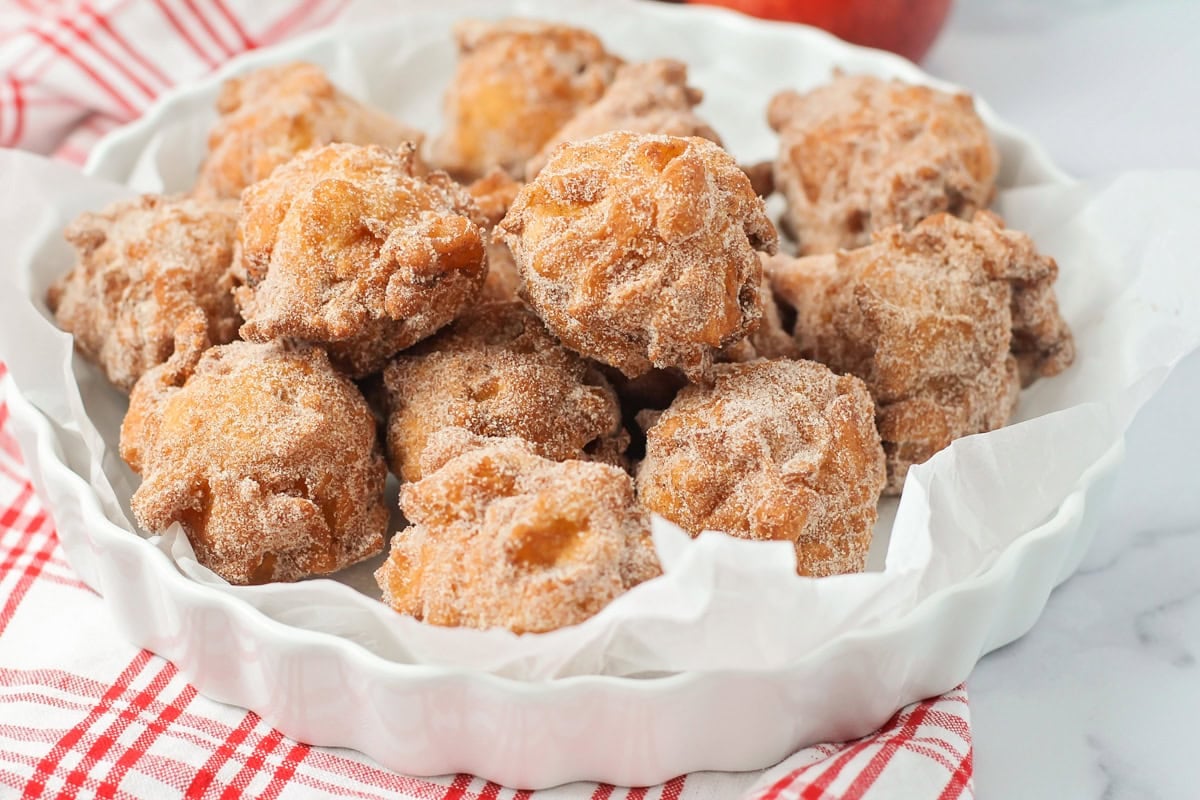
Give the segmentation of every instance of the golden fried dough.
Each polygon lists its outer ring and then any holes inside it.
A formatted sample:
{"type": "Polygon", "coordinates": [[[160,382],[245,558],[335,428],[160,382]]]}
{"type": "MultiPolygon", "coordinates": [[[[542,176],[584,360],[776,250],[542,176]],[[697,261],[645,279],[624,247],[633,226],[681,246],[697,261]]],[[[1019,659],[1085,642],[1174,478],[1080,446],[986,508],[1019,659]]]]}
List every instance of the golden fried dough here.
{"type": "Polygon", "coordinates": [[[757,195],[765,198],[775,193],[775,162],[771,160],[748,164],[742,164],[741,168],[745,172],[757,195]]]}
{"type": "Polygon", "coordinates": [[[485,219],[489,230],[503,219],[523,185],[500,168],[494,168],[465,187],[485,219]]]}
{"type": "Polygon", "coordinates": [[[220,116],[209,135],[207,157],[201,168],[195,192],[202,195],[237,198],[243,188],[269,176],[274,169],[306,149],[331,143],[376,144],[393,150],[408,141],[419,147],[425,135],[340,92],[317,65],[299,62],[262,68],[224,83],[216,105],[220,116]]]}
{"type": "Polygon", "coordinates": [[[494,168],[485,175],[466,187],[487,222],[489,237],[487,249],[488,272],[480,298],[481,302],[517,300],[520,284],[520,276],[511,252],[501,236],[493,234],[494,227],[506,214],[523,184],[514,180],[502,169],[494,168]]]}
{"type": "Polygon", "coordinates": [[[539,319],[520,302],[479,304],[436,336],[396,357],[384,372],[389,399],[388,452],[394,471],[408,482],[421,479],[421,456],[429,436],[446,427],[461,427],[481,436],[516,436],[528,441],[539,455],[555,460],[592,459],[618,464],[627,444],[616,394],[602,375],[584,359],[562,347],[546,330],[539,319]]]}
{"type": "Polygon", "coordinates": [[[780,134],[780,149],[774,182],[787,198],[786,226],[799,243],[801,254],[821,253],[869,244],[871,233],[895,224],[907,229],[929,215],[943,211],[965,218],[987,205],[993,193],[998,155],[969,95],[951,95],[930,88],[865,76],[836,75],[831,83],[804,94],[786,90],[773,98],[768,109],[769,122],[780,134]]]}
{"type": "Polygon", "coordinates": [[[1017,362],[1024,363],[1028,378],[1058,374],[1072,362],[1075,350],[1071,334],[1058,312],[1053,286],[1058,271],[1053,259],[1038,254],[1027,235],[1005,229],[997,216],[980,211],[970,223],[943,213],[927,219],[907,233],[895,227],[876,234],[876,243],[860,249],[797,259],[778,257],[766,261],[765,268],[775,292],[797,310],[795,332],[804,355],[863,378],[877,403],[877,420],[888,456],[888,493],[899,493],[910,465],[925,461],[956,438],[1001,427],[1011,415],[1020,386],[1017,362]]]}
{"type": "Polygon", "coordinates": [[[521,282],[519,270],[508,246],[500,236],[490,234],[487,249],[488,270],[483,288],[478,298],[480,302],[498,302],[519,301],[521,282]]]}
{"type": "Polygon", "coordinates": [[[164,365],[146,374],[135,388],[121,434],[121,454],[144,479],[130,502],[140,526],[157,533],[177,522],[183,527],[200,562],[230,582],[240,584],[292,580],[336,571],[381,551],[388,517],[383,498],[386,469],[377,440],[375,420],[365,400],[351,382],[332,368],[324,351],[310,345],[233,343],[207,350],[191,374],[164,365]]]}
{"type": "Polygon", "coordinates": [[[534,178],[545,165],[554,149],[565,142],[582,140],[611,131],[663,134],[683,137],[698,136],[722,145],[720,137],[710,125],[694,113],[693,109],[704,98],[701,91],[687,85],[687,66],[670,58],[650,61],[622,66],[616,73],[616,78],[597,102],[580,111],[543,145],[539,153],[526,164],[525,175],[527,180],[534,178]]]}
{"type": "Polygon", "coordinates": [[[851,376],[838,376],[823,365],[808,361],[764,360],[715,366],[715,384],[707,388],[695,385],[685,387],[647,433],[646,455],[636,475],[640,503],[695,535],[713,529],[744,538],[795,542],[799,575],[822,576],[863,570],[885,477],[884,454],[874,422],[874,406],[863,382],[851,376]]]}
{"type": "MultiPolygon", "coordinates": [[[[799,358],[799,349],[793,336],[784,325],[781,311],[769,286],[765,283],[758,288],[763,312],[758,327],[745,338],[726,347],[715,357],[717,362],[741,362],[750,361],[760,358],[772,359],[779,358],[799,358]]],[[[762,258],[772,258],[768,254],[762,258]]]]}
{"type": "Polygon", "coordinates": [[[79,260],[71,271],[52,284],[46,301],[61,327],[74,335],[77,351],[101,366],[111,383],[128,393],[143,373],[178,353],[193,362],[206,347],[234,340],[240,320],[234,305],[227,271],[232,257],[237,220],[234,202],[148,195],[115,203],[99,213],[84,213],[67,227],[65,236],[75,249],[79,260]]]}
{"type": "Polygon", "coordinates": [[[525,186],[500,226],[521,271],[526,299],[566,346],[635,377],[655,367],[678,367],[694,380],[707,377],[715,352],[753,331],[762,313],[760,296],[761,270],[757,251],[775,252],[777,235],[747,177],[725,151],[706,139],[612,132],[561,147],[535,180],[525,186]]]}
{"type": "Polygon", "coordinates": [[[403,486],[400,506],[411,525],[393,536],[389,559],[375,574],[385,602],[397,611],[440,626],[503,627],[518,633],[547,631],[583,622],[633,586],[661,573],[650,536],[649,516],[637,506],[630,476],[615,467],[583,461],[556,462],[537,456],[530,444],[518,438],[489,439],[474,436],[460,429],[446,429],[435,435],[426,451],[423,480],[403,486]]]}
{"type": "Polygon", "coordinates": [[[449,127],[435,144],[434,159],[438,166],[461,178],[472,178],[497,165],[517,177],[522,177],[525,163],[578,111],[600,98],[623,61],[606,52],[600,40],[590,32],[566,26],[521,19],[494,22],[467,20],[454,27],[461,60],[445,99],[445,114],[449,127]]]}
{"type": "Polygon", "coordinates": [[[284,337],[313,342],[326,347],[334,364],[356,377],[378,371],[392,354],[436,332],[476,299],[486,275],[484,220],[467,193],[441,172],[418,178],[414,173],[411,146],[394,152],[375,146],[332,144],[300,155],[242,193],[239,248],[233,264],[236,300],[246,321],[240,332],[244,339],[262,342],[284,337]]]}

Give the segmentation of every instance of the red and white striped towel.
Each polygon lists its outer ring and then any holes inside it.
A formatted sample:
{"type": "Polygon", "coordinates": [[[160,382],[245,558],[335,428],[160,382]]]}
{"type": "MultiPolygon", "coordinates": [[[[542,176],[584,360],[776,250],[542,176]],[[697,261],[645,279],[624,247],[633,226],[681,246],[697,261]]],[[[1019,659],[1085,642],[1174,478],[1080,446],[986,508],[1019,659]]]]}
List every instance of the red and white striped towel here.
{"type": "MultiPolygon", "coordinates": [[[[33,492],[7,424],[7,408],[0,394],[0,797],[157,797],[282,798],[316,797],[473,799],[498,798],[639,798],[673,800],[738,797],[756,800],[855,798],[972,798],[972,756],[967,698],[964,688],[902,709],[875,734],[856,741],[807,748],[761,774],[698,773],[679,777],[658,787],[624,789],[602,784],[577,784],[535,792],[514,791],[464,774],[423,780],[395,774],[352,751],[310,747],[287,739],[255,714],[204,699],[167,661],[121,641],[101,599],[77,579],[61,554],[50,515],[33,492]]],[[[324,25],[339,15],[350,0],[300,0],[268,3],[255,0],[21,0],[0,10],[0,142],[81,163],[99,136],[139,116],[162,90],[207,73],[229,57],[324,25]]]]}
{"type": "Polygon", "coordinates": [[[0,145],[31,150],[82,164],[91,146],[109,130],[136,118],[166,89],[204,75],[230,58],[249,49],[268,46],[328,24],[342,12],[349,0],[297,0],[293,2],[263,2],[248,0],[9,0],[0,9],[0,145]]]}

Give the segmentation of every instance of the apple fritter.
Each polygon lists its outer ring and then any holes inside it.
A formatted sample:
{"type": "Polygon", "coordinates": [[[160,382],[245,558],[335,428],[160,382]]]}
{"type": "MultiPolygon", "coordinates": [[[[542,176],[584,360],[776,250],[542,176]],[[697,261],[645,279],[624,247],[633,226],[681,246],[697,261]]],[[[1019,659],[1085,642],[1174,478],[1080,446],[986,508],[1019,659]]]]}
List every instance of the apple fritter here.
{"type": "Polygon", "coordinates": [[[434,145],[434,163],[461,179],[473,179],[496,165],[518,178],[523,176],[525,163],[575,114],[601,97],[623,61],[607,52],[596,35],[578,28],[523,19],[497,21],[467,20],[454,27],[461,60],[445,99],[447,129],[434,145]]]}
{"type": "Polygon", "coordinates": [[[65,237],[75,249],[78,263],[48,289],[47,303],[60,326],[73,334],[77,351],[100,365],[111,383],[128,393],[143,373],[175,356],[193,363],[205,348],[234,340],[241,321],[234,304],[227,272],[233,255],[236,227],[236,202],[175,196],[148,195],[114,203],[100,213],[84,213],[66,228],[65,237]]]}
{"type": "Polygon", "coordinates": [[[539,153],[526,164],[526,180],[532,180],[545,165],[555,148],[566,142],[583,140],[610,131],[624,131],[685,137],[698,136],[722,145],[720,137],[713,128],[692,110],[704,99],[701,91],[687,84],[687,66],[673,59],[657,59],[651,61],[625,65],[618,69],[615,79],[598,101],[580,111],[543,145],[539,153]]]}
{"type": "Polygon", "coordinates": [[[747,177],[725,151],[706,139],[614,132],[560,147],[535,180],[525,185],[500,226],[521,271],[526,299],[564,345],[635,377],[657,367],[679,367],[692,379],[706,379],[716,352],[752,332],[762,316],[758,251],[775,252],[777,235],[747,177]]]}
{"type": "Polygon", "coordinates": [[[863,381],[851,376],[839,376],[817,362],[781,359],[716,365],[713,386],[686,386],[647,431],[646,455],[637,472],[638,499],[647,508],[678,524],[693,536],[710,529],[749,539],[794,542],[799,575],[823,576],[863,570],[876,518],[876,506],[885,482],[885,457],[874,422],[874,405],[863,381]]]}
{"type": "Polygon", "coordinates": [[[930,88],[862,75],[838,75],[828,84],[803,94],[788,90],[773,97],[768,109],[768,121],[781,136],[774,183],[788,200],[784,227],[798,242],[801,254],[814,254],[867,245],[872,233],[896,224],[906,229],[934,213],[945,212],[966,218],[987,205],[993,195],[998,155],[969,95],[944,93],[930,88]]]}
{"type": "Polygon", "coordinates": [[[240,335],[247,340],[263,342],[285,337],[322,344],[335,364],[357,378],[379,370],[393,354],[436,332],[476,300],[486,276],[484,220],[467,192],[442,173],[415,174],[411,145],[394,152],[377,146],[333,144],[303,153],[242,193],[239,246],[232,268],[237,303],[245,319],[240,335]]]}
{"type": "Polygon", "coordinates": [[[400,506],[411,525],[393,536],[389,558],[375,574],[387,604],[397,611],[438,626],[502,627],[518,633],[544,632],[585,621],[632,587],[661,573],[653,547],[648,514],[637,506],[630,476],[616,467],[584,461],[552,461],[538,456],[529,443],[517,438],[488,439],[452,427],[435,434],[424,454],[423,479],[403,486],[400,506]]]}
{"type": "Polygon", "coordinates": [[[337,571],[381,551],[388,518],[383,495],[386,471],[371,409],[351,381],[333,369],[324,350],[307,345],[235,343],[206,350],[193,371],[166,364],[148,372],[135,387],[121,433],[121,455],[144,480],[130,501],[138,523],[149,532],[161,532],[174,523],[181,524],[200,562],[235,585],[285,581],[337,571]]]}
{"type": "Polygon", "coordinates": [[[532,312],[519,302],[479,304],[434,337],[397,356],[383,373],[388,393],[387,445],[394,472],[408,482],[421,479],[421,457],[430,436],[446,427],[460,427],[482,436],[519,437],[529,442],[539,455],[555,460],[598,460],[619,465],[628,441],[616,395],[606,379],[589,362],[560,345],[532,312]]]}
{"type": "Polygon", "coordinates": [[[226,80],[216,103],[220,116],[208,137],[208,154],[200,170],[196,194],[237,199],[243,188],[269,176],[274,169],[304,150],[335,142],[364,145],[373,143],[393,150],[407,142],[419,148],[424,138],[424,134],[341,92],[317,65],[297,62],[261,68],[245,75],[226,80]]]}
{"type": "Polygon", "coordinates": [[[766,261],[767,278],[781,299],[796,309],[795,332],[802,354],[864,379],[877,405],[877,421],[888,456],[888,494],[899,494],[909,467],[926,460],[958,437],[1002,427],[1013,412],[1022,380],[1057,374],[1073,362],[1074,340],[1058,309],[1053,287],[1058,269],[1053,259],[1037,253],[1028,235],[1005,229],[1001,220],[990,212],[978,212],[970,222],[945,214],[930,217],[908,232],[896,227],[877,233],[873,245],[859,249],[796,259],[777,257],[766,261]]]}

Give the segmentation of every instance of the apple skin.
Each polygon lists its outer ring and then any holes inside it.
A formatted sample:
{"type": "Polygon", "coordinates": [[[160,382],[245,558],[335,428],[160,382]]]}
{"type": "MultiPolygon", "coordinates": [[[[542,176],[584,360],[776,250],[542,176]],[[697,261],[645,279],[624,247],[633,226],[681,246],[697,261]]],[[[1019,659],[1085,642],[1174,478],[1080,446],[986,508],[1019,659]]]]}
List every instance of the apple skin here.
{"type": "Polygon", "coordinates": [[[933,43],[947,16],[952,0],[687,0],[687,2],[726,7],[760,18],[804,23],[824,29],[849,42],[891,51],[918,62],[933,43]]]}

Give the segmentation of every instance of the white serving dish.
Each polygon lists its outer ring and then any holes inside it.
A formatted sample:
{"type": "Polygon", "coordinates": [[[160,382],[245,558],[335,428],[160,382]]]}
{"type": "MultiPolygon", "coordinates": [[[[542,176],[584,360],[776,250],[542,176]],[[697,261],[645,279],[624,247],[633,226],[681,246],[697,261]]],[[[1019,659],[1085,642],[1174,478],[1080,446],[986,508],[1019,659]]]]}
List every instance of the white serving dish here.
{"type": "MultiPolygon", "coordinates": [[[[131,532],[124,505],[129,485],[106,494],[91,480],[88,449],[108,445],[111,462],[116,419],[94,419],[101,437],[54,422],[80,397],[69,375],[62,376],[61,393],[24,393],[19,385],[28,354],[5,353],[13,371],[3,380],[12,420],[35,484],[54,516],[69,560],[84,580],[102,594],[127,638],[168,658],[208,697],[252,709],[289,736],[313,744],[355,748],[396,771],[424,775],[467,772],[510,786],[536,788],[585,779],[628,785],[650,785],[695,770],[746,770],[764,768],[809,743],[865,735],[903,704],[950,689],[965,678],[981,655],[1020,636],[1034,623],[1052,589],[1075,570],[1096,529],[1098,499],[1103,497],[1124,451],[1121,423],[1072,484],[1062,486],[1056,510],[962,579],[934,592],[894,619],[847,629],[781,668],[692,670],[632,677],[585,675],[523,682],[470,669],[397,663],[348,638],[296,627],[268,603],[255,607],[253,589],[238,595],[216,591],[187,577],[159,550],[131,532]]],[[[193,142],[194,160],[157,164],[168,185],[158,186],[138,160],[155,162],[155,136],[176,136],[182,120],[209,117],[221,79],[264,64],[301,58],[321,63],[336,56],[337,43],[401,39],[426,56],[424,74],[386,64],[351,91],[405,111],[405,118],[419,123],[433,113],[453,58],[447,31],[452,19],[469,15],[495,17],[514,14],[568,19],[594,29],[615,49],[631,57],[674,55],[692,64],[693,81],[708,91],[710,108],[743,107],[760,119],[769,94],[786,85],[790,66],[805,61],[941,85],[898,57],[850,46],[813,29],[752,21],[723,11],[648,3],[523,1],[504,3],[451,1],[368,27],[329,30],[237,59],[211,78],[170,92],[142,118],[99,143],[85,171],[148,191],[185,189],[202,154],[202,142],[193,142]],[[756,89],[744,100],[740,89],[749,80],[756,89]]],[[[1034,142],[1002,123],[983,105],[981,109],[1004,155],[1001,186],[1020,187],[1066,182],[1034,142]]],[[[775,142],[764,124],[737,129],[726,144],[745,162],[772,156],[775,142]]],[[[62,337],[44,317],[38,281],[26,281],[30,336],[62,347],[62,337]]],[[[95,381],[88,368],[77,364],[75,378],[95,381]]],[[[326,593],[328,581],[315,581],[305,590],[326,593]]]]}

